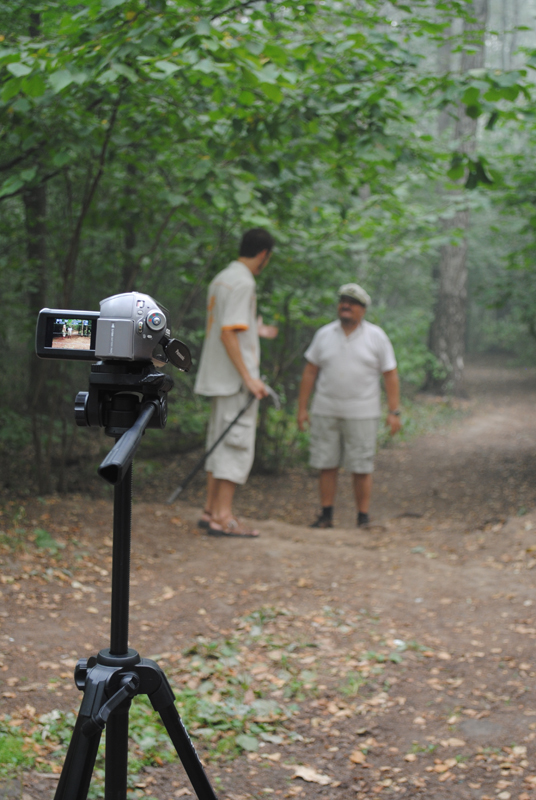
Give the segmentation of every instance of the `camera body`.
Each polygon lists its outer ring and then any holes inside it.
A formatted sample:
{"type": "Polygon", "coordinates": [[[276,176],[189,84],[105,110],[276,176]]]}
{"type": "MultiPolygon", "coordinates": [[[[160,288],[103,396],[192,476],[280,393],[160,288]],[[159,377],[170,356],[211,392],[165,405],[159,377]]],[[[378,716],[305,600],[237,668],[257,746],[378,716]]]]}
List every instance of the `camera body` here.
{"type": "Polygon", "coordinates": [[[149,295],[133,292],[111,296],[100,302],[100,314],[97,326],[95,346],[95,354],[98,359],[117,359],[133,361],[147,361],[158,357],[158,346],[163,338],[170,339],[171,333],[167,325],[167,312],[154,301],[149,295]]]}
{"type": "Polygon", "coordinates": [[[36,352],[39,357],[56,359],[152,362],[160,366],[169,361],[184,372],[191,366],[191,358],[187,347],[176,339],[171,339],[171,332],[168,326],[169,313],[149,295],[136,292],[113,295],[100,301],[100,312],[83,311],[44,308],[39,313],[36,332],[36,352]]]}

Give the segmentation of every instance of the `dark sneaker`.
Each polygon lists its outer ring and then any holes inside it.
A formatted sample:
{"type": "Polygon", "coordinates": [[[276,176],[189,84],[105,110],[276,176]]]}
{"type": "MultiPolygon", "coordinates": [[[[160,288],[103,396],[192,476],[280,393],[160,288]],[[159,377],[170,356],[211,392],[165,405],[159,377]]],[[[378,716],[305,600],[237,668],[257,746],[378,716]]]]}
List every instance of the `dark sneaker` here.
{"type": "Polygon", "coordinates": [[[369,514],[364,512],[359,512],[358,515],[357,522],[357,526],[359,527],[368,525],[370,522],[369,514]]]}
{"type": "Polygon", "coordinates": [[[324,529],[329,528],[333,528],[333,523],[331,518],[324,517],[321,513],[316,520],[309,526],[312,528],[319,528],[324,529]]]}

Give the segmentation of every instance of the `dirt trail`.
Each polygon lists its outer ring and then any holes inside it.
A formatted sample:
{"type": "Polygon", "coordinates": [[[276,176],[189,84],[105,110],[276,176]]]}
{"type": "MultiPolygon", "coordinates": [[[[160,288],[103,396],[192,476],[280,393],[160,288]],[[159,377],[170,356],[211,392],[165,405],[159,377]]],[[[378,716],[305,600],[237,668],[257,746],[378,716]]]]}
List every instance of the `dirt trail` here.
{"type": "MultiPolygon", "coordinates": [[[[536,482],[533,478],[534,456],[536,452],[536,369],[507,369],[494,359],[487,364],[474,365],[467,368],[467,386],[472,412],[458,423],[406,444],[397,443],[379,451],[376,462],[375,483],[371,512],[378,522],[408,511],[421,514],[430,519],[465,521],[468,527],[475,527],[489,519],[513,515],[536,506],[536,482]]],[[[238,507],[243,515],[256,518],[270,518],[298,524],[310,524],[318,511],[317,477],[312,471],[296,469],[279,476],[254,475],[237,495],[238,507]]],[[[336,525],[353,528],[355,517],[349,477],[341,473],[335,509],[336,525]]],[[[178,484],[198,457],[197,453],[178,458],[169,466],[171,486],[178,484]]],[[[201,472],[185,496],[190,504],[202,504],[204,499],[204,480],[201,472]]],[[[163,501],[168,490],[156,481],[151,487],[154,496],[163,501]]]]}
{"type": "MultiPolygon", "coordinates": [[[[262,537],[255,541],[208,539],[195,530],[198,507],[137,503],[134,509],[130,640],[145,655],[160,654],[167,673],[179,684],[203,688],[183,650],[197,641],[232,639],[239,649],[248,685],[244,703],[256,696],[298,705],[277,743],[261,742],[259,748],[232,761],[209,759],[209,770],[225,800],[276,797],[368,798],[374,796],[531,800],[536,789],[535,592],[536,513],[517,514],[536,505],[536,372],[480,366],[469,371],[469,390],[476,398],[471,414],[445,430],[379,453],[374,512],[378,527],[356,531],[347,482],[342,480],[336,519],[346,527],[320,532],[291,522],[309,518],[316,505],[316,480],[298,471],[282,479],[255,478],[239,500],[244,509],[258,507],[264,515],[287,517],[259,521],[262,537]],[[324,784],[293,777],[297,765],[310,766],[324,777],[324,784]],[[421,518],[399,516],[408,511],[424,514],[421,518]]],[[[76,708],[80,698],[68,676],[74,660],[107,645],[109,604],[110,503],[77,498],[27,506],[27,525],[45,528],[63,546],[53,562],[44,550],[1,551],[3,565],[0,694],[4,707],[21,720],[54,708],[76,708]]],[[[131,797],[184,797],[187,785],[177,764],[149,770],[131,797]]],[[[54,781],[31,772],[24,775],[25,800],[52,797],[54,781]]]]}

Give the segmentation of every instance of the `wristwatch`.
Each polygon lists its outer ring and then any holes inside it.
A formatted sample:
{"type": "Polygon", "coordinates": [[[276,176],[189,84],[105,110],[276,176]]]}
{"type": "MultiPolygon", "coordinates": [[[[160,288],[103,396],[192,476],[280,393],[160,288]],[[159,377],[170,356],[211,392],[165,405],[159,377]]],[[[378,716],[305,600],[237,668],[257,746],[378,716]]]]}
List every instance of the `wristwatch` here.
{"type": "Polygon", "coordinates": [[[396,409],[398,410],[390,410],[388,411],[388,415],[401,416],[401,412],[400,409],[396,409]]]}

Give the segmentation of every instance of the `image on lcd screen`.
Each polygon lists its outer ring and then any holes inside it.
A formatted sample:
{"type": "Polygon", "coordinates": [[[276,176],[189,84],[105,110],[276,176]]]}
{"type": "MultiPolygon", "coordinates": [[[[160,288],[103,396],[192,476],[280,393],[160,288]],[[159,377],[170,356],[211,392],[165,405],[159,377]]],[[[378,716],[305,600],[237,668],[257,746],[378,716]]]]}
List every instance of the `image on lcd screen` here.
{"type": "Polygon", "coordinates": [[[92,327],[95,320],[81,319],[64,319],[56,318],[53,323],[52,340],[52,349],[75,350],[90,350],[92,327]]]}

